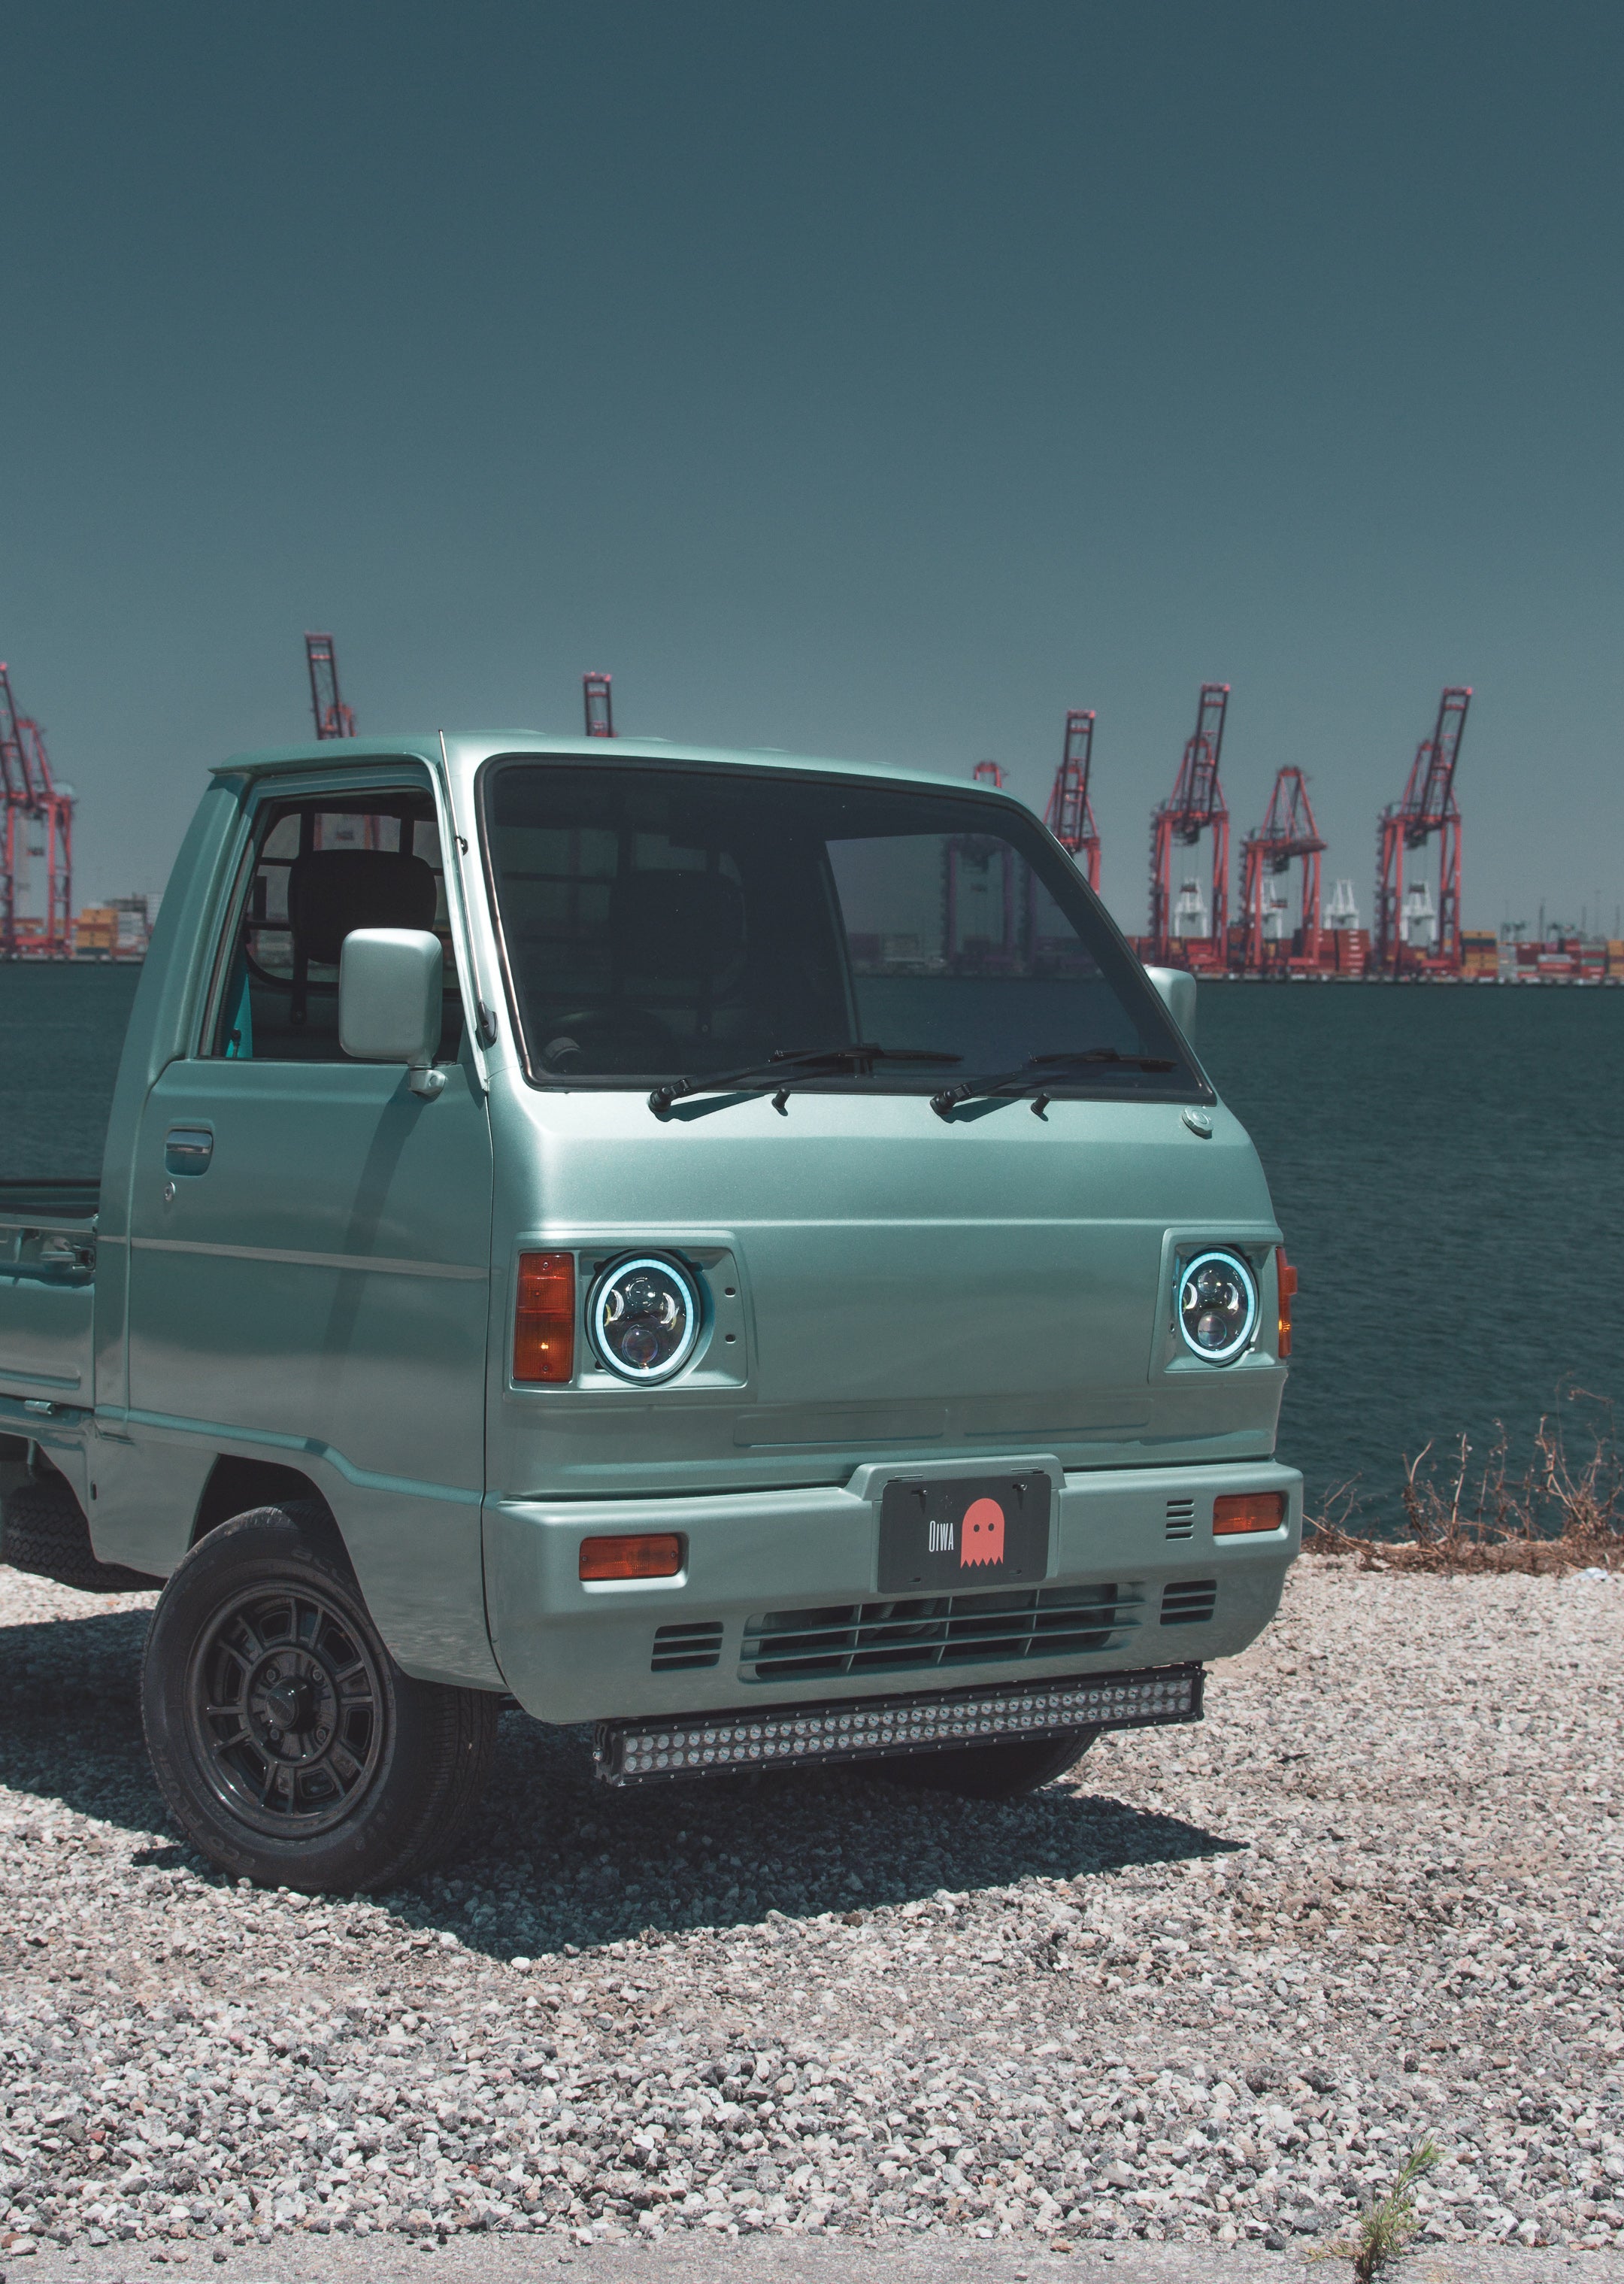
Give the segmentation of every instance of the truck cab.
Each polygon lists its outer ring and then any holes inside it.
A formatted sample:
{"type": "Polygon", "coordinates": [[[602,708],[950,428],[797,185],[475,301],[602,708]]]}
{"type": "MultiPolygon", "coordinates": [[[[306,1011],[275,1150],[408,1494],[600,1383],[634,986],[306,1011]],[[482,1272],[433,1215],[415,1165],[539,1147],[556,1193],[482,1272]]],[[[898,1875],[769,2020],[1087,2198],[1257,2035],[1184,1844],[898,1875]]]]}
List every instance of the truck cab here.
{"type": "Polygon", "coordinates": [[[144,1682],[148,1741],[176,1817],[213,1860],[248,1876],[323,1888],[387,1885],[448,1843],[476,1796],[503,1701],[552,1723],[594,1723],[598,1773],[618,1786],[761,1765],[851,1759],[903,1779],[1003,1792],[1051,1775],[1105,1726],[1198,1717],[1205,1663],[1245,1647],[1272,1615],[1300,1529],[1300,1478],[1274,1459],[1291,1285],[1261,1165],[1196,1058],[1188,978],[1152,982],[1064,849],[1003,791],[893,768],[642,743],[502,735],[354,741],[241,757],[215,771],[177,863],[135,1004],[96,1195],[0,1191],[0,1429],[27,1444],[33,1476],[8,1502],[7,1553],[58,1545],[57,1575],[163,1580],[144,1682]]]}

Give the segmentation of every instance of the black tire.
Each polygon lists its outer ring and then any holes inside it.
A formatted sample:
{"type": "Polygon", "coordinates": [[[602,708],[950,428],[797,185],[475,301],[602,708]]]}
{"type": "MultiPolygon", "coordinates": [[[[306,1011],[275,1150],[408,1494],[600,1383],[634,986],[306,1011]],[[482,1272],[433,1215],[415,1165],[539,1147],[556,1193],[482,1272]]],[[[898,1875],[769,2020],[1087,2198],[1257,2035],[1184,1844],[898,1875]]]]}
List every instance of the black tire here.
{"type": "Polygon", "coordinates": [[[1101,1733],[1095,1727],[1035,1739],[1020,1739],[888,1757],[883,1756],[857,1764],[865,1773],[887,1782],[913,1788],[938,1790],[989,1801],[1009,1800],[1028,1794],[1054,1779],[1076,1764],[1101,1733]]]}
{"type": "Polygon", "coordinates": [[[45,1577],[81,1591],[121,1592],[148,1590],[161,1584],[160,1578],[117,1565],[101,1563],[95,1555],[86,1517],[68,1483],[59,1475],[46,1474],[20,1486],[5,1498],[4,1529],[0,1530],[0,1560],[17,1570],[45,1577]]]}
{"type": "Polygon", "coordinates": [[[332,1522],[318,1505],[257,1508],[214,1529],[183,1560],[160,1596],[144,1651],[142,1686],[144,1726],[153,1768],[171,1811],[191,1842],[219,1869],[264,1884],[337,1894],[386,1889],[413,1875],[453,1846],[479,1803],[494,1752],[499,1700],[494,1693],[417,1681],[399,1669],[373,1625],[332,1522]]]}

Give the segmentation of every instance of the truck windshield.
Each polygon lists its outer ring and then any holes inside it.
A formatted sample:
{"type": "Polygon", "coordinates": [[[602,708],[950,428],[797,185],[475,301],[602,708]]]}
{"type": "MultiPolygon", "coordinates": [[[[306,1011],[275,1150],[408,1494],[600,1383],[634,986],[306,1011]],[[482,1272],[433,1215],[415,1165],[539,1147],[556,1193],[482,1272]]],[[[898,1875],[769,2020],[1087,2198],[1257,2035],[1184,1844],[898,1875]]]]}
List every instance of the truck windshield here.
{"type": "Polygon", "coordinates": [[[844,1068],[797,1083],[838,1091],[934,1092],[945,1081],[1008,1070],[1031,1058],[1095,1053],[1097,1060],[1058,1075],[1047,1092],[1189,1100],[1209,1096],[1158,997],[1069,858],[1028,814],[1003,799],[789,771],[513,757],[488,764],[482,780],[485,846],[527,1072],[534,1083],[629,1087],[736,1070],[780,1053],[869,1044],[939,1054],[941,1068],[919,1062],[844,1068]]]}

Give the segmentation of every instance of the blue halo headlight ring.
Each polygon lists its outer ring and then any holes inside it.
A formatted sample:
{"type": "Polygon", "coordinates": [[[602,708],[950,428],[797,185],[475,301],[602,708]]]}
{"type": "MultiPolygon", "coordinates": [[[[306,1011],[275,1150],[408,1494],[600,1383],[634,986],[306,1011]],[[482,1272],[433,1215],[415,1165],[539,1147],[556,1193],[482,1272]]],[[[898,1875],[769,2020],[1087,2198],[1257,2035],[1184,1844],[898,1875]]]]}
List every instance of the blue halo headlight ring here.
{"type": "Polygon", "coordinates": [[[1255,1273],[1239,1253],[1227,1248],[1210,1248],[1191,1257],[1182,1265],[1175,1305],[1180,1334],[1188,1350],[1206,1363],[1225,1365],[1243,1354],[1256,1333],[1260,1313],[1259,1285],[1255,1273]]]}
{"type": "Polygon", "coordinates": [[[629,1255],[609,1264],[595,1281],[588,1304],[588,1325],[595,1350],[606,1369],[621,1380],[634,1385],[657,1385],[671,1379],[692,1356],[702,1326],[702,1299],[696,1276],[669,1255],[629,1255]]]}

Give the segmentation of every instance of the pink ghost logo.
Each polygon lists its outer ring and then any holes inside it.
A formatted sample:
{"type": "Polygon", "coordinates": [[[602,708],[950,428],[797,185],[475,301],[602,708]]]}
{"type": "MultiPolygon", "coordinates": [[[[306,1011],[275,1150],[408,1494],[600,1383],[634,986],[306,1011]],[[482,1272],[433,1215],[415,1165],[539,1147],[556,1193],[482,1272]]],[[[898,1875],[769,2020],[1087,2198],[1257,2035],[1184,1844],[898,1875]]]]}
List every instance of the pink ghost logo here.
{"type": "Polygon", "coordinates": [[[961,1537],[961,1568],[1003,1562],[1004,1553],[1005,1514],[1000,1505],[992,1498],[980,1497],[970,1505],[964,1516],[961,1537]]]}

